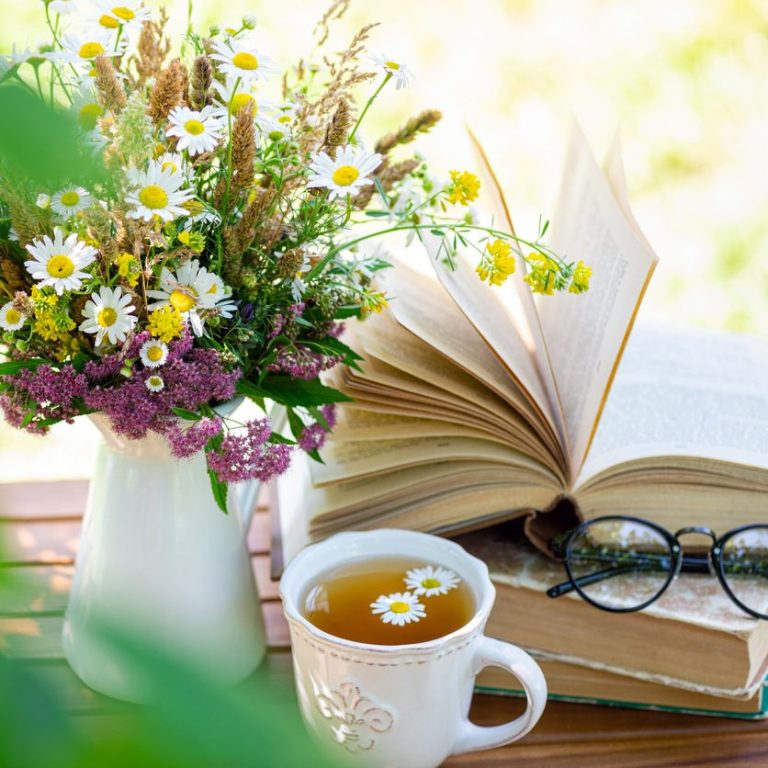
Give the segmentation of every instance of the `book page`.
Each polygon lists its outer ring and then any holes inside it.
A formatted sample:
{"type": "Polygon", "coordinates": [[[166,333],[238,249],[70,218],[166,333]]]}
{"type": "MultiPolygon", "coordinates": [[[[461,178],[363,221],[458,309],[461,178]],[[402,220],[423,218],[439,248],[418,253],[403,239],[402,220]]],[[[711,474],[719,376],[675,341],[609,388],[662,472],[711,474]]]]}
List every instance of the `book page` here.
{"type": "Polygon", "coordinates": [[[610,180],[600,170],[579,127],[574,127],[564,174],[564,181],[551,229],[550,242],[553,250],[568,261],[583,260],[593,271],[589,292],[578,295],[568,293],[542,297],[538,306],[548,350],[564,411],[568,440],[571,477],[576,476],[585,458],[638,307],[657,260],[648,243],[623,210],[628,210],[617,145],[607,167],[610,180]]]}
{"type": "Polygon", "coordinates": [[[605,411],[579,481],[579,486],[598,473],[622,462],[665,456],[691,456],[738,463],[768,469],[768,340],[749,335],[694,329],[673,330],[640,326],[633,334],[606,405],[605,411]]]}

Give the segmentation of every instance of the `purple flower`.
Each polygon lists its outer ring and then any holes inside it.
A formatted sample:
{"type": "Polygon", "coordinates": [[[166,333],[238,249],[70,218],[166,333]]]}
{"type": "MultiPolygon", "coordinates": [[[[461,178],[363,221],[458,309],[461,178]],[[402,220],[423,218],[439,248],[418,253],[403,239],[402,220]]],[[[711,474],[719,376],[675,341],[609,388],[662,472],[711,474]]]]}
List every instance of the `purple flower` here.
{"type": "Polygon", "coordinates": [[[307,380],[316,379],[320,373],[333,367],[344,359],[340,356],[327,356],[322,353],[313,351],[303,346],[284,347],[278,354],[274,362],[267,366],[268,371],[274,373],[284,373],[292,377],[307,380]]]}
{"type": "Polygon", "coordinates": [[[224,438],[220,447],[214,452],[208,453],[208,467],[215,472],[222,482],[237,482],[255,479],[266,482],[283,473],[289,467],[292,450],[290,445],[268,443],[272,430],[268,419],[250,421],[246,426],[246,434],[242,435],[229,434],[224,438]]]}
{"type": "Polygon", "coordinates": [[[327,423],[328,429],[319,421],[305,427],[300,436],[298,442],[299,447],[307,453],[318,450],[323,447],[329,434],[329,430],[335,426],[336,420],[336,412],[335,405],[330,404],[322,407],[320,410],[327,423]]]}
{"type": "Polygon", "coordinates": [[[171,449],[171,453],[178,458],[185,458],[193,455],[204,448],[208,441],[222,431],[223,425],[221,418],[204,418],[185,428],[177,421],[171,422],[165,434],[171,449]]]}

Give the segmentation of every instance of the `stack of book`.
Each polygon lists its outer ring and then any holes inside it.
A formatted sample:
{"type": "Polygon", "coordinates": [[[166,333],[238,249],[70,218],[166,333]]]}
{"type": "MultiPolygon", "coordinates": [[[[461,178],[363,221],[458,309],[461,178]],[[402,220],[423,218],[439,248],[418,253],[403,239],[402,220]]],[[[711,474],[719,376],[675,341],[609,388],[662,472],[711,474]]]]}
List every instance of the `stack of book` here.
{"type": "MultiPolygon", "coordinates": [[[[609,514],[631,514],[675,530],[690,525],[707,526],[720,534],[739,525],[768,521],[768,342],[755,337],[695,330],[638,328],[630,332],[657,259],[629,209],[618,145],[601,170],[581,132],[573,132],[559,204],[549,233],[553,249],[571,260],[584,259],[594,270],[589,293],[546,296],[536,304],[520,270],[501,288],[480,283],[469,260],[460,258],[454,271],[440,265],[438,241],[424,240],[436,273],[428,276],[401,263],[385,277],[392,309],[349,330],[347,340],[364,358],[361,369],[333,372],[330,383],[350,395],[320,464],[299,465],[278,484],[282,540],[275,550],[287,561],[305,544],[345,529],[404,527],[452,536],[488,563],[499,591],[489,633],[526,647],[539,657],[554,696],[750,716],[764,714],[761,687],[768,648],[768,623],[742,615],[720,590],[715,577],[681,577],[658,603],[635,614],[607,614],[573,596],[550,601],[545,589],[564,579],[563,567],[542,554],[550,537],[582,520],[609,514]]],[[[513,229],[503,195],[482,152],[488,203],[500,228],[513,229]]],[[[495,672],[486,672],[481,685],[506,692],[512,683],[495,672]]]]}

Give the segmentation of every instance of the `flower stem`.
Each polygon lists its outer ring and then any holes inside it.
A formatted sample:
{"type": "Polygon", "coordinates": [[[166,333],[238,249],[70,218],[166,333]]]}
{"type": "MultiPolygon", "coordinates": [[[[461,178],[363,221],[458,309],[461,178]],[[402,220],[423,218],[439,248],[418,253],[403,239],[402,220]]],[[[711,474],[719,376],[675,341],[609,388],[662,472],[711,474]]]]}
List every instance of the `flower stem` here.
{"type": "Polygon", "coordinates": [[[360,115],[351,132],[348,141],[349,144],[351,144],[361,123],[372,105],[385,86],[392,77],[392,72],[388,72],[377,89],[369,99],[360,115]]]}

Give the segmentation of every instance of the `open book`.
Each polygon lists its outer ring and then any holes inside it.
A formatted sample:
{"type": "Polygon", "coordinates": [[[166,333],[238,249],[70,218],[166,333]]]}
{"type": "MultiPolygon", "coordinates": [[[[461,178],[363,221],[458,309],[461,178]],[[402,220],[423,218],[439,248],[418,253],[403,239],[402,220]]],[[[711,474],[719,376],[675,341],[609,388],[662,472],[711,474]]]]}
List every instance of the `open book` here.
{"type": "MultiPolygon", "coordinates": [[[[460,258],[453,272],[432,257],[436,278],[400,264],[384,276],[392,302],[388,311],[350,329],[348,342],[363,355],[362,370],[335,371],[330,382],[355,399],[342,407],[337,428],[323,453],[324,464],[310,467],[312,490],[300,500],[312,540],[343,529],[395,526],[450,534],[529,514],[533,530],[562,497],[570,497],[583,518],[612,513],[635,514],[674,529],[687,524],[707,525],[719,533],[738,525],[765,520],[768,509],[768,342],[754,337],[689,330],[638,328],[627,345],[631,328],[657,259],[630,212],[618,145],[601,170],[582,134],[575,129],[568,154],[560,197],[550,232],[550,246],[568,259],[581,258],[594,269],[588,293],[547,296],[536,304],[519,269],[502,288],[479,282],[469,259],[460,258]]],[[[504,198],[483,156],[496,222],[511,229],[504,198]]],[[[434,258],[438,242],[425,241],[434,258]]]]}

